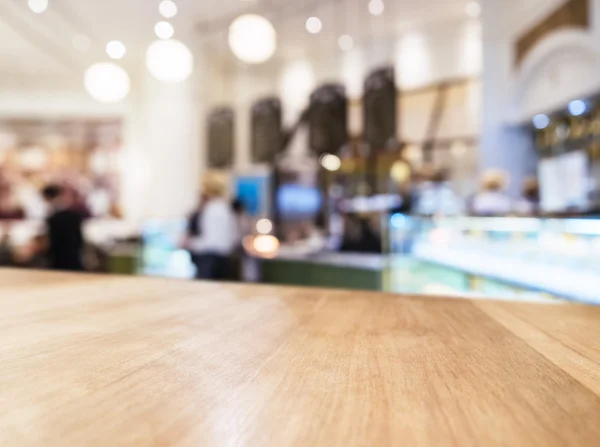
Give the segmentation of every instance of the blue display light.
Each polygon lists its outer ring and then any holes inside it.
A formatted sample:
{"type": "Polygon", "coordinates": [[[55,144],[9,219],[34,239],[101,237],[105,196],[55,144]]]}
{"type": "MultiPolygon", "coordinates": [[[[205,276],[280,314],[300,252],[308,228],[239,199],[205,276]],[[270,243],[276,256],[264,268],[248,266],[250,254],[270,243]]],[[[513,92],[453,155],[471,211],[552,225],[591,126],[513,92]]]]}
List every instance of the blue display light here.
{"type": "Polygon", "coordinates": [[[574,100],[569,103],[568,106],[569,113],[574,116],[578,116],[582,115],[586,112],[587,108],[587,105],[585,101],[581,100],[574,100]]]}
{"type": "Polygon", "coordinates": [[[535,128],[540,130],[545,128],[549,125],[550,121],[549,117],[547,115],[543,114],[539,114],[535,116],[534,116],[532,121],[535,128]]]}
{"type": "Polygon", "coordinates": [[[391,226],[394,228],[403,228],[406,222],[406,216],[402,214],[398,213],[392,215],[390,219],[391,226]]]}

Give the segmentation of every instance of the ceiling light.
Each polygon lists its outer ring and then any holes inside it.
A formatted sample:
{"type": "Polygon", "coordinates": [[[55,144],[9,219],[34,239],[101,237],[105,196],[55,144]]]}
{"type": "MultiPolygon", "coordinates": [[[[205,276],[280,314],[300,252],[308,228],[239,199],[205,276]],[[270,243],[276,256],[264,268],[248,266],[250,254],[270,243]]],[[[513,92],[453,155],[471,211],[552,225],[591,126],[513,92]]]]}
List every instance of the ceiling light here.
{"type": "Polygon", "coordinates": [[[549,125],[550,121],[549,117],[547,115],[543,114],[539,114],[535,116],[534,116],[532,121],[535,128],[540,130],[545,128],[549,125]]]}
{"type": "Polygon", "coordinates": [[[193,56],[190,50],[181,42],[177,40],[171,40],[161,41],[159,40],[152,43],[147,50],[146,55],[146,66],[151,75],[155,78],[163,82],[170,83],[175,83],[182,82],[189,78],[193,72],[194,64],[193,56]]]}
{"type": "Polygon", "coordinates": [[[84,84],[85,88],[92,97],[100,102],[107,103],[114,103],[119,102],[127,96],[130,90],[130,79],[127,73],[120,67],[113,63],[98,63],[93,65],[85,71],[84,84]]]}
{"type": "Polygon", "coordinates": [[[314,34],[318,34],[322,29],[322,24],[321,20],[317,17],[310,17],[306,22],[306,28],[309,33],[314,34]]]}
{"type": "Polygon", "coordinates": [[[480,4],[476,1],[470,1],[465,7],[465,12],[469,17],[473,18],[477,18],[480,16],[481,12],[481,8],[480,4]]]}
{"type": "Polygon", "coordinates": [[[169,19],[175,16],[178,12],[178,8],[176,4],[171,0],[163,0],[159,5],[159,11],[162,16],[168,19],[169,19]]]}
{"type": "Polygon", "coordinates": [[[172,25],[169,23],[165,21],[159,21],[155,26],[155,32],[157,36],[158,37],[163,40],[167,40],[173,37],[174,33],[174,29],[172,25]]]}
{"type": "Polygon", "coordinates": [[[353,38],[349,35],[343,35],[339,37],[338,41],[338,45],[341,50],[345,52],[352,50],[354,46],[354,42],[353,38]]]}
{"type": "Polygon", "coordinates": [[[378,16],[382,15],[385,9],[385,5],[383,1],[381,0],[371,0],[368,5],[369,12],[374,16],[378,16]]]}
{"type": "Polygon", "coordinates": [[[91,41],[90,39],[87,35],[83,34],[76,34],[72,39],[72,44],[74,48],[81,52],[86,52],[90,49],[91,45],[91,41]]]}
{"type": "Polygon", "coordinates": [[[255,64],[262,63],[270,59],[273,55],[277,47],[276,32],[272,24],[265,18],[258,15],[249,14],[238,17],[230,26],[228,39],[230,48],[238,59],[248,63],[255,64]]]}
{"type": "Polygon", "coordinates": [[[574,100],[569,103],[568,106],[569,113],[574,116],[579,116],[585,113],[587,109],[587,105],[584,101],[580,100],[574,100]]]}
{"type": "Polygon", "coordinates": [[[341,162],[340,158],[335,155],[331,154],[325,154],[325,155],[321,157],[321,165],[327,170],[332,172],[337,171],[341,168],[341,162]]]}
{"type": "Polygon", "coordinates": [[[108,43],[106,47],[106,51],[109,56],[114,59],[122,59],[126,53],[126,49],[125,45],[121,42],[116,40],[108,43]]]}
{"type": "Polygon", "coordinates": [[[273,226],[272,222],[268,219],[261,219],[257,222],[256,226],[257,232],[264,235],[270,234],[273,228],[273,226]]]}
{"type": "Polygon", "coordinates": [[[48,6],[48,0],[28,0],[28,5],[29,7],[33,12],[38,14],[42,13],[47,10],[48,6]]]}

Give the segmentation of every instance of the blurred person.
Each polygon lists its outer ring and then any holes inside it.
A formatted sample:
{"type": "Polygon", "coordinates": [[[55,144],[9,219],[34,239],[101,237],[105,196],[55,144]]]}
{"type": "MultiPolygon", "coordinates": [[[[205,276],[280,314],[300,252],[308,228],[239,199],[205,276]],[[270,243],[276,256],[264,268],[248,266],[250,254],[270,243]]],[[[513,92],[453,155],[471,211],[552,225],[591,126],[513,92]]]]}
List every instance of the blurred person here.
{"type": "Polygon", "coordinates": [[[344,225],[344,233],[340,251],[344,252],[363,253],[382,253],[382,245],[381,238],[374,232],[369,223],[368,219],[354,214],[349,214],[345,216],[344,225]]]}
{"type": "Polygon", "coordinates": [[[8,224],[0,228],[0,266],[4,267],[13,265],[14,255],[10,242],[10,227],[8,224]]]}
{"type": "Polygon", "coordinates": [[[416,205],[415,210],[417,214],[425,216],[444,215],[454,215],[459,214],[462,210],[462,203],[453,190],[449,181],[447,171],[443,169],[437,169],[431,167],[425,167],[418,177],[423,180],[416,194],[416,205]]]}
{"type": "Polygon", "coordinates": [[[241,239],[245,236],[252,233],[252,225],[250,217],[242,200],[238,198],[232,202],[232,209],[235,215],[237,221],[239,234],[241,239]]]}
{"type": "Polygon", "coordinates": [[[64,189],[57,185],[49,185],[43,189],[42,194],[49,206],[50,212],[46,220],[47,232],[48,259],[50,268],[57,270],[74,271],[84,271],[83,258],[84,241],[82,228],[84,216],[73,207],[72,196],[65,193],[64,189]]]}
{"type": "Polygon", "coordinates": [[[481,183],[481,191],[474,196],[472,203],[472,213],[478,216],[504,216],[510,214],[512,210],[512,202],[505,190],[508,182],[508,176],[503,170],[492,169],[484,172],[481,183]]]}
{"type": "Polygon", "coordinates": [[[224,280],[228,278],[231,261],[231,256],[240,243],[240,235],[237,220],[230,202],[225,199],[225,183],[221,176],[216,173],[210,172],[205,175],[202,185],[201,211],[197,219],[197,225],[198,235],[190,237],[187,243],[188,247],[194,258],[197,270],[196,277],[202,279],[224,280]]]}
{"type": "Polygon", "coordinates": [[[252,222],[250,217],[246,210],[246,207],[242,200],[238,198],[232,202],[232,209],[235,216],[238,230],[238,243],[232,255],[231,278],[235,280],[252,281],[256,279],[256,260],[250,258],[246,253],[242,245],[243,238],[253,233],[252,222]]]}
{"type": "Polygon", "coordinates": [[[514,204],[514,213],[520,216],[535,216],[539,214],[540,195],[539,194],[539,186],[537,178],[533,177],[527,177],[523,182],[521,198],[514,204]]]}
{"type": "Polygon", "coordinates": [[[183,245],[189,251],[192,264],[196,267],[196,271],[200,270],[198,264],[199,259],[194,252],[190,249],[192,240],[199,237],[201,232],[200,229],[200,220],[203,208],[205,204],[206,200],[205,196],[202,194],[195,208],[188,216],[186,226],[186,231],[183,245]]]}

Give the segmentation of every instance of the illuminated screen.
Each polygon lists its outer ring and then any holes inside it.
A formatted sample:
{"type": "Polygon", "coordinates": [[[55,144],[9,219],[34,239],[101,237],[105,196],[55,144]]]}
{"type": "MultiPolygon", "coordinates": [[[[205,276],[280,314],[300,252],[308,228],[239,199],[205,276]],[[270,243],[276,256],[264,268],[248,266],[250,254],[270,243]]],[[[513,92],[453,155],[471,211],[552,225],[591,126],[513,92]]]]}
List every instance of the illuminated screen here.
{"type": "Polygon", "coordinates": [[[276,200],[278,210],[281,216],[286,219],[310,217],[318,213],[321,207],[322,201],[321,195],[317,187],[311,186],[305,186],[293,184],[281,185],[278,190],[276,200]]]}

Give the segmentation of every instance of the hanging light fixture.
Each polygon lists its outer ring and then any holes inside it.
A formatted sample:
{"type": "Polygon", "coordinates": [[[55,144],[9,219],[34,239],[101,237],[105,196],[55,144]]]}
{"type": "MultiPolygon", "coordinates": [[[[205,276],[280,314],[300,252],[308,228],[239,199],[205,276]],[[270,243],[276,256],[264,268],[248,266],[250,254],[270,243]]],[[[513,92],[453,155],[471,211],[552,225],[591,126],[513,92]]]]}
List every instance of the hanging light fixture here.
{"type": "Polygon", "coordinates": [[[174,29],[172,25],[168,22],[164,21],[159,21],[155,26],[155,33],[159,38],[163,40],[167,40],[173,37],[174,33],[174,29]]]}
{"type": "Polygon", "coordinates": [[[276,32],[271,22],[262,16],[251,14],[238,17],[230,26],[228,39],[230,48],[237,58],[244,62],[252,64],[257,64],[265,62],[271,58],[277,49],[276,32]]]}
{"type": "Polygon", "coordinates": [[[174,1],[170,0],[163,0],[159,5],[159,11],[162,16],[168,19],[169,19],[175,16],[178,12],[178,8],[174,1]]]}
{"type": "Polygon", "coordinates": [[[382,15],[385,10],[385,5],[383,1],[384,0],[371,0],[368,5],[368,9],[371,15],[375,16],[379,16],[382,15]]]}
{"type": "Polygon", "coordinates": [[[168,83],[177,83],[182,82],[189,78],[193,71],[194,60],[191,52],[186,45],[177,40],[172,39],[170,40],[159,40],[152,43],[148,48],[146,52],[146,66],[151,75],[160,81],[168,83]]]}
{"type": "Polygon", "coordinates": [[[48,7],[48,0],[28,0],[28,5],[31,10],[35,13],[40,14],[46,11],[48,7]]]}
{"type": "Polygon", "coordinates": [[[114,63],[96,63],[86,70],[84,77],[84,85],[87,92],[96,100],[103,103],[116,103],[121,101],[129,94],[130,88],[130,79],[126,71],[114,63]]]}
{"type": "Polygon", "coordinates": [[[122,59],[126,53],[126,47],[122,42],[114,40],[116,41],[111,41],[107,44],[106,49],[107,54],[113,59],[122,59]]]}
{"type": "Polygon", "coordinates": [[[308,32],[312,34],[317,34],[321,32],[322,28],[322,21],[317,17],[312,17],[308,18],[305,25],[308,32]]]}

